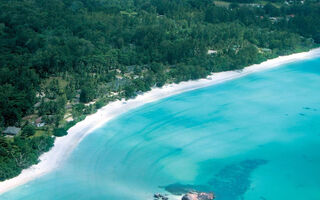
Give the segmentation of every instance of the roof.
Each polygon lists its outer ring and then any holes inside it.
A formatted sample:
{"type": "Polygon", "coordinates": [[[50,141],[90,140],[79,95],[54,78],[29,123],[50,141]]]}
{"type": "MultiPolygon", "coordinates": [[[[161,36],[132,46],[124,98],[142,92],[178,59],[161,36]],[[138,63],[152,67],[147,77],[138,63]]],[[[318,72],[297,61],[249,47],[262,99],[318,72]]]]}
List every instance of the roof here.
{"type": "Polygon", "coordinates": [[[36,126],[38,127],[42,127],[46,124],[42,122],[43,123],[37,123],[36,126]]]}
{"type": "Polygon", "coordinates": [[[208,50],[207,54],[216,54],[218,52],[215,50],[208,50]]]}
{"type": "Polygon", "coordinates": [[[7,127],[6,130],[3,131],[4,134],[16,135],[17,134],[20,132],[21,128],[13,127],[7,127]]]}
{"type": "Polygon", "coordinates": [[[41,123],[42,121],[42,117],[38,117],[35,121],[35,123],[41,123]]]}

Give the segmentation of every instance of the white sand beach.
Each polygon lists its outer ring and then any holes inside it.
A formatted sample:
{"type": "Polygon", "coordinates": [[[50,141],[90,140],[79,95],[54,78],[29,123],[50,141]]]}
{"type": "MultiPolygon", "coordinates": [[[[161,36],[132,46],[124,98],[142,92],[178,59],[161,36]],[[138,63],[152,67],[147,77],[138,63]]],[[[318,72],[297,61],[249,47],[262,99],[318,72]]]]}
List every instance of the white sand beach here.
{"type": "Polygon", "coordinates": [[[280,57],[266,61],[265,62],[247,67],[242,70],[214,73],[207,77],[208,78],[192,81],[182,82],[178,84],[172,84],[166,85],[161,88],[154,88],[150,91],[140,95],[133,99],[112,102],[97,111],[96,113],[86,117],[86,119],[76,124],[76,125],[69,129],[67,136],[56,138],[53,148],[48,152],[40,156],[40,162],[36,165],[34,165],[27,169],[23,170],[19,176],[2,182],[0,182],[0,194],[1,194],[26,183],[57,168],[67,159],[70,154],[84,138],[95,130],[114,118],[130,110],[151,102],[184,92],[224,82],[229,80],[234,79],[256,72],[273,68],[296,61],[320,57],[320,47],[307,52],[299,53],[280,57]]]}

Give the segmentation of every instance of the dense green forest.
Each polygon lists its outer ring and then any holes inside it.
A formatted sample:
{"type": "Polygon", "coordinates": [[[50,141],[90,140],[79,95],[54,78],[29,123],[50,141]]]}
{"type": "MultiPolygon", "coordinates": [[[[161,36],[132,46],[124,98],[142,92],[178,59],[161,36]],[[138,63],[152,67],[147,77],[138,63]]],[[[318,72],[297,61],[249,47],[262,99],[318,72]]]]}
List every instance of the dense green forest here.
{"type": "Polygon", "coordinates": [[[23,127],[21,133],[14,137],[0,136],[0,181],[17,175],[23,169],[37,162],[40,154],[50,149],[53,144],[54,136],[63,136],[70,127],[97,109],[116,99],[130,98],[155,86],[160,87],[167,83],[177,82],[204,77],[213,72],[238,69],[278,56],[311,49],[320,43],[320,0],[290,1],[274,0],[270,1],[244,0],[213,1],[209,0],[7,0],[0,3],[0,131],[9,126],[23,127]]]}

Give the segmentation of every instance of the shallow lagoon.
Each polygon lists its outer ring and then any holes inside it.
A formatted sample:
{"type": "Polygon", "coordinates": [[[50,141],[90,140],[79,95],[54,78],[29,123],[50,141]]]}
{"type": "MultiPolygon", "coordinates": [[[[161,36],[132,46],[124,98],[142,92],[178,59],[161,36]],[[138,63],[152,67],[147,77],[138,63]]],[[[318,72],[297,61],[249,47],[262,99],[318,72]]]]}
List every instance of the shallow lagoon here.
{"type": "Polygon", "coordinates": [[[266,200],[301,199],[320,200],[320,105],[320,58],[289,65],[263,72],[257,73],[221,84],[188,92],[149,104],[124,114],[97,130],[82,141],[69,158],[60,168],[49,174],[2,195],[0,199],[22,199],[26,200],[43,199],[104,199],[117,200],[130,199],[135,200],[152,199],[152,195],[157,192],[176,193],[187,188],[197,188],[214,191],[220,200],[266,200]]]}

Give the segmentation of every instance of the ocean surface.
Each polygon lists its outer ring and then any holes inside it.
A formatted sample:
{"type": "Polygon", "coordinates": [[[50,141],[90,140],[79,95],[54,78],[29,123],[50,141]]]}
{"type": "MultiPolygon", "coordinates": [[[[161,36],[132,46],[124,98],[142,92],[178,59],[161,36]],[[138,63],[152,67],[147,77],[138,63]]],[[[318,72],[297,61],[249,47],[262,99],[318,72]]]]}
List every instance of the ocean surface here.
{"type": "Polygon", "coordinates": [[[0,200],[102,200],[151,200],[154,193],[178,194],[190,189],[216,192],[217,200],[282,200],[289,199],[320,200],[320,58],[295,63],[274,69],[253,74],[220,84],[188,92],[145,105],[122,115],[106,124],[84,139],[60,168],[44,176],[8,192],[1,196],[0,200]]]}

